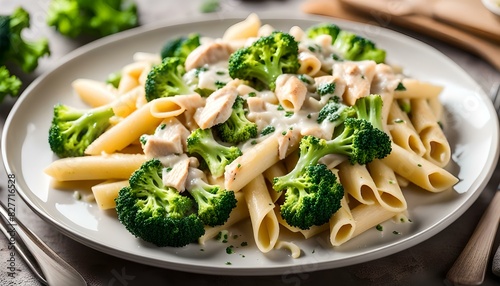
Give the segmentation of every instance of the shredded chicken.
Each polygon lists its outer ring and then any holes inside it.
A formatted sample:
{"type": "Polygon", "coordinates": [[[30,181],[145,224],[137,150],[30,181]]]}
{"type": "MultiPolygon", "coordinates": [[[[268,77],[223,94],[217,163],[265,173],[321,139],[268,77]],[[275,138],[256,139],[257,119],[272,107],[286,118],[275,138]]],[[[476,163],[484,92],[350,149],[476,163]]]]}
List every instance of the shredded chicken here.
{"type": "Polygon", "coordinates": [[[232,48],[227,44],[223,42],[209,42],[211,43],[206,43],[199,46],[187,56],[185,63],[185,67],[186,71],[196,68],[204,66],[206,64],[210,64],[215,63],[226,60],[227,61],[232,52],[232,48]]]}
{"type": "Polygon", "coordinates": [[[194,115],[194,119],[200,128],[205,129],[224,122],[230,117],[232,110],[232,106],[234,103],[238,94],[236,87],[232,84],[228,82],[223,88],[219,89],[214,92],[207,98],[205,107],[197,110],[194,115]]]}
{"type": "Polygon", "coordinates": [[[147,140],[143,148],[145,155],[149,158],[157,158],[173,154],[179,154],[185,152],[187,149],[186,142],[186,138],[190,135],[190,131],[176,118],[169,118],[164,120],[156,130],[154,135],[148,136],[147,140]]]}
{"type": "Polygon", "coordinates": [[[348,62],[336,63],[333,67],[333,75],[344,79],[346,84],[346,88],[342,98],[344,102],[348,105],[354,105],[357,99],[366,96],[370,94],[370,88],[375,72],[376,63],[372,61],[348,62]]]}
{"type": "Polygon", "coordinates": [[[169,161],[166,165],[165,163],[166,168],[163,169],[162,176],[162,180],[165,186],[173,187],[180,192],[183,192],[185,189],[186,180],[188,175],[188,171],[191,161],[189,157],[184,153],[180,155],[170,155],[169,161]]]}

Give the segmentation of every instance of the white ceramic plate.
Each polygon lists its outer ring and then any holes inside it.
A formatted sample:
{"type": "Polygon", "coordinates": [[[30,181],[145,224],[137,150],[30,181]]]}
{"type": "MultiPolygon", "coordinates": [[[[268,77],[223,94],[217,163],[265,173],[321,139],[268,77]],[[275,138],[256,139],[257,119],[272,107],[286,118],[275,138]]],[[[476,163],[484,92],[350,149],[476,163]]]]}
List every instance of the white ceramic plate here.
{"type": "MultiPolygon", "coordinates": [[[[344,266],[376,259],[406,249],[435,235],[459,217],[479,195],[492,173],[498,153],[498,122],[490,101],[478,85],[456,64],[439,52],[415,40],[388,30],[341,21],[335,22],[343,28],[358,32],[372,39],[381,47],[387,50],[388,62],[402,65],[409,76],[443,85],[445,89],[441,97],[446,109],[446,132],[452,142],[453,160],[449,168],[461,180],[452,190],[438,194],[432,194],[417,190],[406,190],[409,215],[413,222],[405,224],[386,223],[382,232],[372,229],[338,248],[330,248],[326,235],[320,235],[306,241],[297,236],[289,235],[303,250],[302,258],[292,259],[286,250],[275,250],[265,254],[260,253],[254,244],[248,223],[239,225],[230,230],[237,238],[231,236],[227,244],[213,241],[204,246],[193,244],[183,248],[158,248],[134,238],[117,220],[114,211],[103,212],[94,204],[75,200],[72,192],[51,189],[49,178],[42,171],[55,157],[50,150],[47,140],[53,105],[60,102],[75,106],[85,107],[71,91],[71,82],[79,77],[102,80],[110,73],[131,62],[133,53],[138,51],[158,52],[167,38],[192,32],[215,37],[221,36],[225,28],[241,19],[204,19],[204,21],[180,23],[174,25],[141,27],[94,42],[71,53],[53,70],[37,79],[18,100],[7,120],[2,137],[2,152],[7,172],[16,175],[18,192],[34,211],[65,234],[78,241],[103,252],[142,263],[173,269],[203,273],[231,275],[266,275],[317,270],[344,266]],[[225,250],[230,245],[236,246],[234,254],[227,254],[225,250]],[[241,242],[248,242],[248,246],[241,246],[241,242]],[[392,231],[398,231],[401,235],[395,235],[392,231]]],[[[332,19],[307,17],[300,19],[270,18],[262,17],[264,21],[279,29],[287,30],[294,25],[306,28],[313,24],[332,19]]]]}

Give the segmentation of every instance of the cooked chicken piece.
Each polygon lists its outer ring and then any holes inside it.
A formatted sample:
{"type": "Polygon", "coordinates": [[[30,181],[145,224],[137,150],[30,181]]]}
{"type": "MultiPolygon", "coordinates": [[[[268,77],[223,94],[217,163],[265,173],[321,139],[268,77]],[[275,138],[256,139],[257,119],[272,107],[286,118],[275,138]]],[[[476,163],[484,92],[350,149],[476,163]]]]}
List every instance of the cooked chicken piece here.
{"type": "Polygon", "coordinates": [[[169,118],[164,120],[156,130],[154,135],[148,136],[146,143],[143,147],[143,151],[148,158],[157,158],[173,154],[179,154],[187,150],[186,142],[186,138],[190,135],[190,131],[176,118],[169,118]]]}
{"type": "Polygon", "coordinates": [[[207,98],[205,107],[199,109],[194,113],[194,118],[199,127],[203,129],[209,128],[215,125],[225,122],[230,116],[232,111],[232,107],[235,101],[238,94],[236,87],[232,84],[228,83],[223,88],[219,89],[214,92],[207,98]]]}
{"type": "Polygon", "coordinates": [[[177,191],[182,192],[185,190],[185,185],[188,174],[188,171],[191,161],[187,155],[183,153],[184,154],[178,155],[169,155],[171,156],[175,156],[171,158],[171,164],[165,164],[166,168],[163,169],[162,176],[162,180],[165,186],[174,187],[177,191]]]}
{"type": "Polygon", "coordinates": [[[216,63],[224,60],[228,60],[232,52],[232,48],[228,44],[221,42],[212,42],[210,43],[206,43],[199,46],[188,55],[185,62],[185,67],[186,71],[196,68],[201,67],[206,64],[216,63]]]}
{"type": "Polygon", "coordinates": [[[346,84],[346,89],[343,95],[343,101],[348,105],[353,105],[359,97],[360,98],[366,96],[370,94],[370,88],[375,72],[376,63],[373,61],[368,61],[352,62],[348,61],[346,62],[338,63],[334,64],[333,69],[333,75],[344,79],[346,84]]]}

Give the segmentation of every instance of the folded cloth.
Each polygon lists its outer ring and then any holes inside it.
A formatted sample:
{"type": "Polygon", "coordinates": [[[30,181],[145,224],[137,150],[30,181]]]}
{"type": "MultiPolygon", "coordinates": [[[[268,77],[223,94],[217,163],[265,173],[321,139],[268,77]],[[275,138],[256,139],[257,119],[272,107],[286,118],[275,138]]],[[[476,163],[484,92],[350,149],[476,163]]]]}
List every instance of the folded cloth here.
{"type": "Polygon", "coordinates": [[[381,0],[375,1],[353,0],[308,0],[302,6],[302,10],[306,13],[328,16],[353,21],[386,27],[391,25],[395,25],[421,33],[449,43],[479,56],[490,63],[494,67],[500,72],[500,45],[484,38],[471,33],[463,29],[455,27],[442,21],[438,21],[433,17],[429,17],[429,13],[403,13],[387,3],[382,6],[381,0]]]}

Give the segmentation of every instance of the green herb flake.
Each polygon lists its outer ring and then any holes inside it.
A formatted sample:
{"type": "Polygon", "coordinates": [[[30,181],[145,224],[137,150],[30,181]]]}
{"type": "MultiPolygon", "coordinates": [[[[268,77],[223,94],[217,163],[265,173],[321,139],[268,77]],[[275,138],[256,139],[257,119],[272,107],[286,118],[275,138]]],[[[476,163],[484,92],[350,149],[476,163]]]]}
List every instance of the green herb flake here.
{"type": "Polygon", "coordinates": [[[392,122],[397,123],[404,123],[404,120],[402,119],[397,118],[399,119],[394,119],[394,121],[392,122]]]}
{"type": "Polygon", "coordinates": [[[392,233],[396,235],[400,235],[401,233],[398,231],[393,231],[392,233]]]}
{"type": "Polygon", "coordinates": [[[233,254],[234,252],[233,248],[231,247],[227,247],[226,249],[226,253],[229,254],[233,254]]]}
{"type": "Polygon", "coordinates": [[[250,92],[249,94],[248,92],[248,97],[255,97],[258,95],[254,92],[250,92]]]}
{"type": "Polygon", "coordinates": [[[377,231],[378,230],[379,231],[383,231],[383,226],[379,224],[376,226],[377,231]]]}
{"type": "Polygon", "coordinates": [[[248,246],[248,242],[245,241],[241,242],[240,246],[241,245],[243,247],[248,246]]]}
{"type": "Polygon", "coordinates": [[[406,87],[404,86],[402,82],[399,82],[396,88],[394,89],[397,91],[406,91],[406,87]]]}

